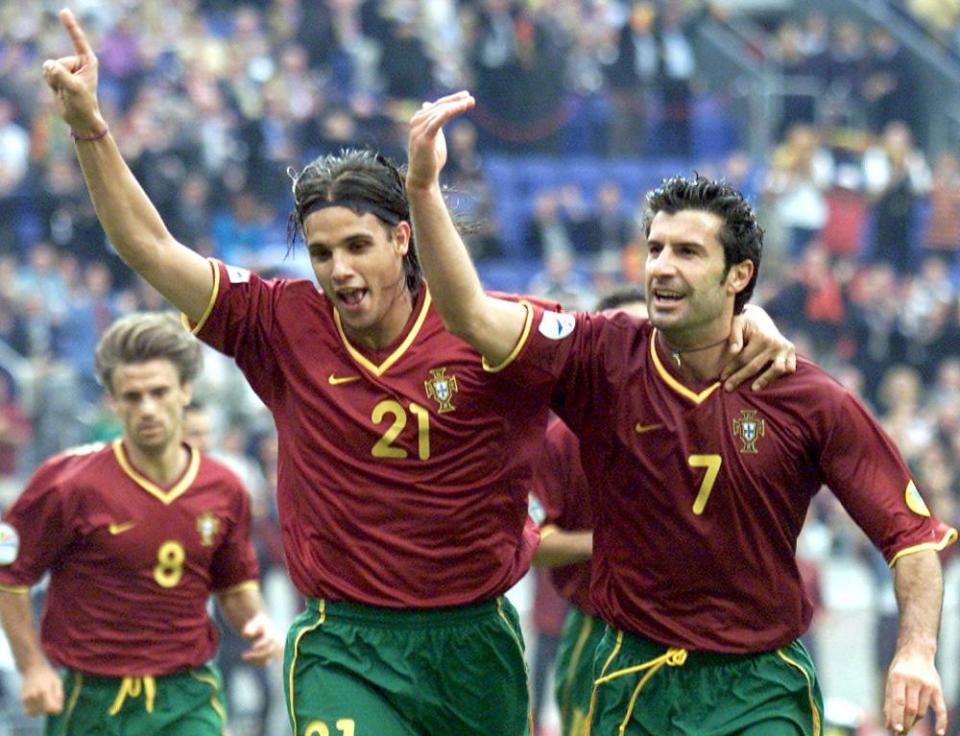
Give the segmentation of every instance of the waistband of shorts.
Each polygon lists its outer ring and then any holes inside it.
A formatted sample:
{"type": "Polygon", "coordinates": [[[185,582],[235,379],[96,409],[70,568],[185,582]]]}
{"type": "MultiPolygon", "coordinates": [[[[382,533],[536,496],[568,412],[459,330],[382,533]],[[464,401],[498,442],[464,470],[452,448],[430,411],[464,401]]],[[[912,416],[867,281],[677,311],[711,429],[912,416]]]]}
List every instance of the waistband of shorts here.
{"type": "MultiPolygon", "coordinates": [[[[769,654],[765,651],[745,653],[737,653],[717,652],[702,650],[684,650],[686,654],[685,665],[725,665],[734,664],[769,654]]],[[[623,631],[624,649],[628,649],[635,656],[640,659],[653,659],[665,654],[670,650],[683,649],[657,642],[635,633],[623,631]]],[[[618,630],[608,627],[611,633],[616,634],[618,630]]]]}
{"type": "Polygon", "coordinates": [[[376,606],[350,601],[338,601],[326,599],[306,598],[306,605],[308,610],[334,620],[352,621],[369,625],[381,625],[391,627],[425,628],[466,623],[498,615],[509,604],[502,595],[492,600],[458,606],[430,608],[393,608],[376,606]]]}

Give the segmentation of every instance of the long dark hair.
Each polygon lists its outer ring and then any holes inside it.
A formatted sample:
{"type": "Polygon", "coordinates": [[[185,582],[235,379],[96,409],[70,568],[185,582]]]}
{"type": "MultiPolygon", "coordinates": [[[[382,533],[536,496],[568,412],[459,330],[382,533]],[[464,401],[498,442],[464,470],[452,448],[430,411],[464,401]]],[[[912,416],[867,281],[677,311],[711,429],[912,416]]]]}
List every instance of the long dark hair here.
{"type": "MultiPolygon", "coordinates": [[[[405,187],[405,171],[380,153],[367,149],[346,148],[339,153],[321,156],[308,163],[301,171],[287,170],[293,182],[294,208],[288,220],[288,252],[294,247],[297,235],[303,236],[303,218],[320,202],[337,202],[359,213],[369,212],[375,215],[389,228],[402,221],[410,221],[409,204],[405,187]]],[[[406,286],[415,298],[424,277],[411,230],[409,247],[402,261],[406,286]]]]}

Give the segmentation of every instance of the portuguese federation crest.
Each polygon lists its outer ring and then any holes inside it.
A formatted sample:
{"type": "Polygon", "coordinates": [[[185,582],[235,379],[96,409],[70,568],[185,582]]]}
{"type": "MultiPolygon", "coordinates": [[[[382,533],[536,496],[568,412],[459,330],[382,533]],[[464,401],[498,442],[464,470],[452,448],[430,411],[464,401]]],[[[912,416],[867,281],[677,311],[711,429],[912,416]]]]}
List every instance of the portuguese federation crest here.
{"type": "Polygon", "coordinates": [[[220,522],[218,518],[212,513],[208,511],[201,514],[197,517],[196,527],[201,537],[202,546],[211,546],[219,530],[220,522]]]}
{"type": "Polygon", "coordinates": [[[740,452],[744,454],[756,454],[758,451],[756,447],[756,443],[765,433],[765,421],[761,418],[757,418],[757,411],[753,410],[741,410],[739,417],[733,419],[733,432],[740,440],[742,444],[740,452]]]}
{"type": "Polygon", "coordinates": [[[428,378],[424,383],[427,397],[438,402],[438,413],[444,413],[452,411],[456,408],[452,403],[453,395],[459,391],[458,382],[455,375],[446,375],[446,366],[436,369],[430,369],[428,378]]]}

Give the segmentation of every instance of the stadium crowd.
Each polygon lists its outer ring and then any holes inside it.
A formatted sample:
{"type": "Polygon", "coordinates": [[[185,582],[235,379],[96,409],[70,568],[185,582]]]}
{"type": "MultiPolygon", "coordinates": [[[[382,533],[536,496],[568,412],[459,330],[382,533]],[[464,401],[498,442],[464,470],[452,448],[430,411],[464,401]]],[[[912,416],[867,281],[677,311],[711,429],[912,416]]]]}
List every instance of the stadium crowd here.
{"type": "MultiPolygon", "coordinates": [[[[391,2],[278,0],[260,4],[212,0],[147,0],[109,3],[81,0],[74,5],[99,52],[101,102],[123,154],[176,237],[204,253],[265,273],[304,272],[303,252],[287,254],[287,218],[291,205],[287,167],[350,144],[370,144],[401,161],[411,111],[438,92],[468,86],[480,101],[472,116],[449,130],[451,160],[444,175],[468,226],[468,243],[482,265],[521,272],[525,289],[582,309],[622,282],[642,283],[642,236],[637,227],[641,195],[613,177],[588,186],[576,178],[540,182],[512,212],[521,220],[504,223],[502,194],[489,175],[489,159],[511,160],[522,170],[525,154],[635,160],[638,171],[656,157],[728,178],[757,203],[768,232],[762,284],[755,297],[792,339],[868,403],[895,439],[937,515],[957,525],[960,517],[960,161],[954,152],[927,150],[911,67],[893,33],[818,12],[779,18],[762,45],[786,77],[816,79],[824,95],[785,96],[775,147],[764,160],[753,160],[737,146],[706,145],[696,130],[701,116],[724,115],[728,90],[707,90],[698,75],[695,35],[699,24],[724,21],[725,13],[712,5],[678,0],[647,1],[395,0],[391,2]]],[[[93,349],[106,326],[124,312],[167,307],[158,293],[131,274],[105,241],[80,177],[68,133],[38,75],[42,59],[60,55],[59,3],[42,0],[25,12],[13,2],[0,7],[0,509],[12,500],[38,461],[70,445],[117,436],[93,375],[93,349]]],[[[255,498],[259,551],[266,570],[283,571],[272,489],[277,442],[270,418],[228,361],[210,350],[197,392],[210,414],[216,452],[240,472],[255,498]]],[[[822,550],[868,552],[828,494],[820,494],[813,519],[829,539],[822,550]]],[[[933,22],[939,39],[956,46],[958,19],[938,14],[933,22]]],[[[931,3],[907,2],[926,24],[931,3]]]]}

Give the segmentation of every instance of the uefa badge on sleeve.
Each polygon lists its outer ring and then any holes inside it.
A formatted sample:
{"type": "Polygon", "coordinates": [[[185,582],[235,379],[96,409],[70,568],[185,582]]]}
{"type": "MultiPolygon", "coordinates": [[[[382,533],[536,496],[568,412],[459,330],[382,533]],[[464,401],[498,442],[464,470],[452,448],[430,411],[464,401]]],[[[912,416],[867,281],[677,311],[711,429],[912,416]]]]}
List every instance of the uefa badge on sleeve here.
{"type": "Polygon", "coordinates": [[[4,522],[0,522],[0,566],[6,566],[12,564],[17,558],[19,550],[19,536],[15,528],[9,524],[4,522]]]}

